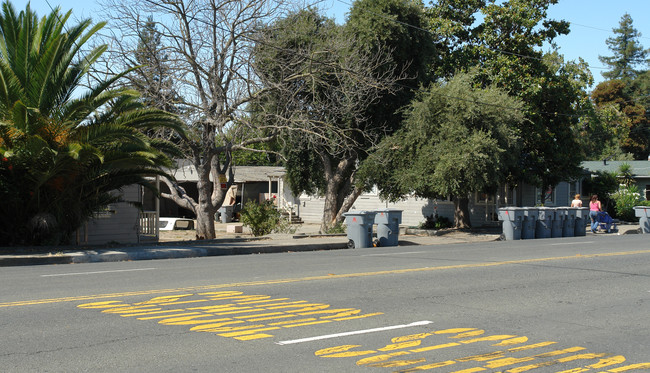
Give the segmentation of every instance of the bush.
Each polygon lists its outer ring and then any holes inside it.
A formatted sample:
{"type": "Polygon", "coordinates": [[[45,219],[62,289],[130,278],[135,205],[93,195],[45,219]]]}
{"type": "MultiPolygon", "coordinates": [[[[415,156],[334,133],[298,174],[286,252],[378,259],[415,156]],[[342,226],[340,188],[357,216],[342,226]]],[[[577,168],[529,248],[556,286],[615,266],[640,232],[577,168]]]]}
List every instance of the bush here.
{"type": "Polygon", "coordinates": [[[341,234],[346,233],[346,226],[341,222],[336,223],[336,224],[325,231],[326,234],[341,234]]]}
{"type": "Polygon", "coordinates": [[[641,198],[637,186],[633,185],[627,186],[621,185],[618,190],[610,195],[611,199],[615,202],[615,209],[617,218],[624,221],[630,222],[634,222],[638,220],[632,207],[641,205],[641,198]]]}
{"type": "Polygon", "coordinates": [[[269,234],[273,232],[286,233],[294,233],[296,229],[287,221],[281,218],[281,214],[275,207],[271,201],[268,200],[261,204],[258,204],[253,201],[246,203],[240,214],[240,219],[243,224],[251,229],[252,234],[255,236],[261,236],[269,234]]]}
{"type": "Polygon", "coordinates": [[[421,229],[443,229],[450,228],[453,226],[451,221],[447,217],[438,216],[436,213],[431,215],[427,216],[425,222],[421,223],[419,227],[421,229]]]}

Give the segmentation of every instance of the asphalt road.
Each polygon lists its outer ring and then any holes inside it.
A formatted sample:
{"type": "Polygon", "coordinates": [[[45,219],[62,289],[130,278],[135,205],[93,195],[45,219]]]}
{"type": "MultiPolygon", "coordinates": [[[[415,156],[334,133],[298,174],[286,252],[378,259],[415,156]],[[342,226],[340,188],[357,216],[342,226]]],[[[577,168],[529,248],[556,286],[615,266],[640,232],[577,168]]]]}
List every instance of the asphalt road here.
{"type": "Polygon", "coordinates": [[[402,247],[127,262],[0,268],[0,370],[4,372],[455,372],[609,372],[650,371],[650,242],[644,234],[447,245],[402,247]]]}

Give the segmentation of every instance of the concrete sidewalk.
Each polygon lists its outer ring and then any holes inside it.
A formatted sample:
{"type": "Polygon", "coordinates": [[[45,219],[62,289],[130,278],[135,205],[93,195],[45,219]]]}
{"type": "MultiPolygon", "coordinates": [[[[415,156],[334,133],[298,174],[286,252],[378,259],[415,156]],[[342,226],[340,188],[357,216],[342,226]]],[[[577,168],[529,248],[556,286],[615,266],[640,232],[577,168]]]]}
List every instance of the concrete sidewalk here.
{"type": "MultiPolygon", "coordinates": [[[[236,255],[347,249],[348,240],[346,235],[322,235],[318,233],[316,225],[303,225],[295,234],[273,234],[259,238],[238,234],[225,234],[225,226],[218,229],[219,234],[217,239],[200,241],[192,240],[193,231],[180,232],[176,231],[161,235],[162,242],[156,244],[126,245],[111,247],[79,248],[62,247],[58,248],[41,249],[37,252],[26,249],[17,249],[12,254],[0,255],[0,267],[5,266],[39,265],[142,260],[184,258],[213,256],[236,255]],[[185,240],[178,239],[185,236],[185,240]]],[[[399,246],[431,245],[495,241],[500,239],[500,233],[497,228],[472,231],[427,231],[407,229],[400,234],[399,246]]],[[[587,235],[615,235],[636,233],[639,225],[620,225],[617,233],[587,233],[587,235]]]]}

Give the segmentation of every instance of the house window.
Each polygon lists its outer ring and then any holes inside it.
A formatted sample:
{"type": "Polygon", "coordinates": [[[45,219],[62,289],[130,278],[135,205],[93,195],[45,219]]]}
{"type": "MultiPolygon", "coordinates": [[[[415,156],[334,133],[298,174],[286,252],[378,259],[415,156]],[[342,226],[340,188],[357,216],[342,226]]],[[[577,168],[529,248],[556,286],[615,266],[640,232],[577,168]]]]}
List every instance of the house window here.
{"type": "Polygon", "coordinates": [[[580,191],[580,182],[578,181],[574,182],[570,182],[569,185],[569,200],[573,200],[573,199],[576,194],[580,194],[579,189],[580,191]]]}
{"type": "MultiPolygon", "coordinates": [[[[555,205],[555,200],[556,202],[555,195],[556,193],[554,188],[550,187],[546,190],[545,195],[545,205],[555,205]]],[[[541,205],[541,189],[539,188],[535,188],[536,199],[536,203],[537,205],[541,205]]]]}
{"type": "Polygon", "coordinates": [[[650,185],[646,185],[645,190],[645,199],[646,201],[650,201],[650,185]]]}
{"type": "Polygon", "coordinates": [[[113,215],[116,214],[116,209],[114,205],[109,205],[104,208],[98,211],[97,211],[93,214],[93,218],[98,219],[109,218],[113,215]]]}

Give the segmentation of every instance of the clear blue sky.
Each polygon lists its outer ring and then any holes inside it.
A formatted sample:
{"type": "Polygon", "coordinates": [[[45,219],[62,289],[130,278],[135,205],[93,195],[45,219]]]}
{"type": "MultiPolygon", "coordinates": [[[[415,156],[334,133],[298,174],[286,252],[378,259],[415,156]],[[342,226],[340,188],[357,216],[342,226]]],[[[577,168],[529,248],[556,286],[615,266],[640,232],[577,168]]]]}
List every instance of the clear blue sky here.
{"type": "MultiPolygon", "coordinates": [[[[571,22],[571,34],[557,38],[556,42],[566,60],[576,60],[581,56],[591,68],[596,84],[602,80],[603,64],[598,60],[599,55],[607,56],[612,55],[604,41],[612,35],[612,28],[617,27],[621,18],[626,12],[631,15],[636,29],[641,32],[642,36],[639,41],[646,48],[650,48],[650,0],[560,0],[558,4],[549,7],[549,18],[565,20],[571,22]]],[[[89,17],[96,21],[101,20],[101,14],[97,14],[98,7],[95,0],[49,0],[49,6],[47,0],[31,0],[31,6],[41,16],[50,11],[50,5],[53,7],[60,6],[64,12],[72,8],[74,17],[83,18],[89,17]]],[[[336,18],[338,23],[343,23],[347,12],[353,0],[323,0],[319,5],[328,15],[336,18]]],[[[24,7],[23,1],[12,0],[18,10],[24,7]]]]}

